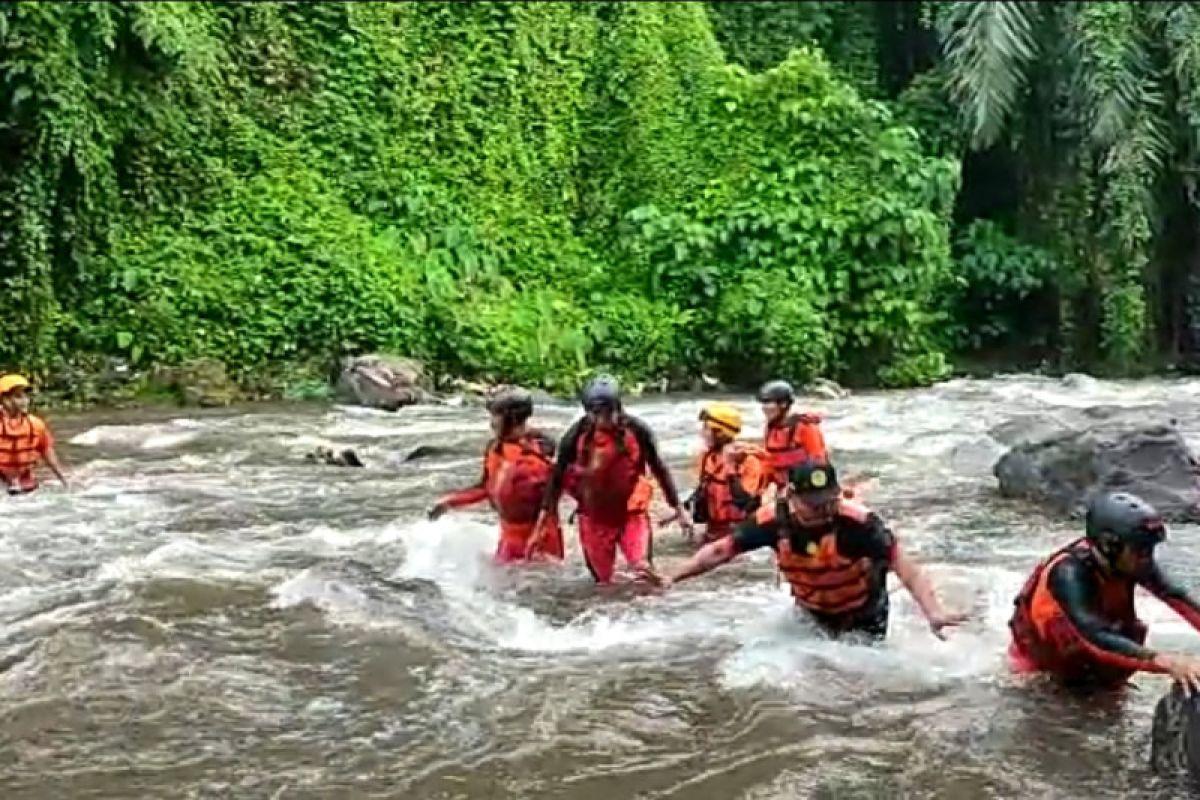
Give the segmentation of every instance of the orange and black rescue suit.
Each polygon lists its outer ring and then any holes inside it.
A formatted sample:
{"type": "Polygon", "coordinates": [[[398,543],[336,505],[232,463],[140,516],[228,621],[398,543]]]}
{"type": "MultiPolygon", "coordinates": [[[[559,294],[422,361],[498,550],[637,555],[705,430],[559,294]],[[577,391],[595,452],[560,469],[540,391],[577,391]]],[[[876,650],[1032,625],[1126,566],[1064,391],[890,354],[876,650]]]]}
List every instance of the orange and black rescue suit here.
{"type": "Polygon", "coordinates": [[[831,522],[819,528],[801,527],[790,515],[785,501],[781,499],[776,504],[759,509],[753,521],[741,525],[732,536],[733,553],[738,554],[765,547],[774,549],[780,573],[790,586],[796,605],[806,611],[825,632],[834,635],[853,632],[879,638],[886,636],[889,612],[886,576],[895,559],[896,539],[879,516],[859,504],[842,501],[831,522]]]}
{"type": "Polygon", "coordinates": [[[679,505],[676,488],[669,472],[660,457],[653,434],[643,422],[635,417],[621,415],[612,430],[596,427],[585,417],[575,423],[561,438],[556,461],[542,505],[546,511],[554,511],[564,490],[577,500],[580,539],[586,562],[597,583],[608,583],[614,574],[616,550],[621,549],[629,563],[635,566],[648,564],[653,555],[648,509],[652,488],[646,478],[647,470],[652,473],[662,490],[667,503],[673,508],[679,505]]]}
{"type": "MultiPolygon", "coordinates": [[[[446,495],[440,502],[450,508],[468,506],[487,500],[498,513],[501,525],[501,535],[496,554],[497,560],[504,562],[524,560],[528,539],[532,535],[552,469],[555,447],[551,439],[538,431],[529,431],[517,438],[491,440],[484,451],[482,476],[475,486],[446,495]]],[[[564,552],[561,530],[555,521],[535,554],[562,560],[564,552]]]]}
{"type": "Polygon", "coordinates": [[[1171,583],[1155,565],[1137,579],[1110,574],[1102,566],[1091,544],[1082,538],[1051,555],[1036,568],[1017,597],[1010,627],[1013,638],[1009,653],[1014,668],[1020,672],[1048,672],[1065,684],[1110,687],[1122,685],[1135,671],[1166,672],[1153,662],[1154,653],[1143,646],[1148,627],[1137,617],[1134,604],[1134,589],[1138,584],[1172,608],[1194,628],[1200,631],[1200,609],[1185,591],[1171,583]]]}

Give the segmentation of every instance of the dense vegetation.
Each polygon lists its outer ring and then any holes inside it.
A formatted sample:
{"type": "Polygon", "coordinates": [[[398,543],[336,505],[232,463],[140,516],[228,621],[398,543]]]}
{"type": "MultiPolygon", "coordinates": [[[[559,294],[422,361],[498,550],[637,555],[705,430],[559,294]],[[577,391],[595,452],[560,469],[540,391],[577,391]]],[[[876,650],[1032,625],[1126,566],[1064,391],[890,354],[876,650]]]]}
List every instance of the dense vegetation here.
{"type": "Polygon", "coordinates": [[[964,169],[954,217],[955,289],[952,301],[954,345],[961,349],[1035,342],[1066,365],[1101,366],[1125,374],[1168,361],[1193,361],[1200,344],[1200,215],[1196,181],[1200,171],[1200,6],[1185,2],[873,2],[711,4],[719,37],[732,58],[755,68],[777,63],[796,40],[816,40],[862,92],[890,103],[898,117],[918,127],[927,153],[960,157],[964,169]]]}
{"type": "Polygon", "coordinates": [[[601,366],[639,380],[707,372],[740,383],[772,374],[907,386],[947,374],[946,354],[1033,341],[1074,361],[1130,370],[1184,341],[1195,211],[1191,185],[1199,124],[1192,10],[1187,4],[815,3],[394,3],[25,3],[0,9],[0,280],[6,299],[0,365],[51,375],[117,355],[141,367],[215,357],[244,379],[373,349],[416,355],[445,372],[565,388],[601,366]]]}

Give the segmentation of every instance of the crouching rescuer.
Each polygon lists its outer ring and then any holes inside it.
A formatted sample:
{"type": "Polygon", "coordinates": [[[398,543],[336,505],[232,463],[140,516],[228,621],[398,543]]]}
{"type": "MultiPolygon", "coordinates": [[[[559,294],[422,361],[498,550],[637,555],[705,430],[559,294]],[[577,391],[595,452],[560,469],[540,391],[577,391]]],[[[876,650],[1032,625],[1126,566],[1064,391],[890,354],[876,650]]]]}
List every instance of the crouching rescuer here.
{"type": "Polygon", "coordinates": [[[1017,597],[1010,627],[1012,638],[1008,656],[1015,672],[1047,674],[1059,683],[1077,688],[1108,689],[1123,686],[1136,671],[1171,674],[1189,693],[1200,689],[1200,659],[1187,655],[1158,652],[1145,646],[1148,628],[1135,612],[1134,587],[1142,587],[1182,617],[1193,629],[1200,630],[1200,608],[1190,595],[1163,574],[1155,558],[1155,548],[1166,539],[1166,527],[1156,510],[1142,499],[1127,493],[1099,494],[1089,502],[1085,520],[1085,535],[1051,554],[1035,568],[1017,597]]]}

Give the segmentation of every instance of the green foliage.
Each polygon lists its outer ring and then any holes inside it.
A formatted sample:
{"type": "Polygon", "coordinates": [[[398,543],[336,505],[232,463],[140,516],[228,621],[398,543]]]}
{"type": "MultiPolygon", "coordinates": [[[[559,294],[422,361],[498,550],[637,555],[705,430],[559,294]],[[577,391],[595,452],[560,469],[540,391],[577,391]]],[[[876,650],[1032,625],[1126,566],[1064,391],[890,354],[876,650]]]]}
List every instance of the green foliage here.
{"type": "Polygon", "coordinates": [[[1005,233],[1001,226],[991,221],[977,220],[962,231],[955,243],[956,269],[956,289],[951,300],[956,345],[964,349],[979,349],[988,346],[1012,344],[1048,334],[1030,318],[1028,301],[1033,295],[1046,289],[1054,277],[1055,263],[1047,251],[1025,243],[1005,233]]]}
{"type": "MultiPolygon", "coordinates": [[[[270,378],[294,397],[310,395],[311,373],[279,366],[320,364],[345,353],[387,349],[426,359],[435,369],[566,389],[595,367],[643,381],[684,369],[711,369],[726,377],[845,375],[901,383],[937,378],[941,370],[931,303],[950,275],[947,222],[957,175],[955,163],[924,156],[913,132],[838,78],[821,56],[801,49],[761,76],[726,66],[705,5],[668,3],[29,3],[0,9],[0,146],[0,287],[10,299],[0,362],[41,372],[109,354],[146,367],[205,359],[222,360],[246,387],[270,378]]],[[[777,8],[824,43],[855,84],[871,88],[878,78],[870,11],[850,2],[777,8]]]]}
{"type": "Polygon", "coordinates": [[[810,2],[789,2],[774,0],[753,0],[738,2],[709,2],[715,33],[730,61],[754,71],[770,69],[783,62],[795,47],[818,46],[844,76],[859,89],[871,94],[877,92],[879,77],[873,4],[843,0],[814,0],[810,2]]]}
{"type": "Polygon", "coordinates": [[[886,107],[863,99],[835,79],[827,64],[813,54],[799,49],[779,67],[752,77],[737,69],[726,70],[717,100],[716,116],[727,127],[721,138],[736,142],[696,200],[670,215],[648,206],[629,215],[651,264],[652,291],[696,306],[696,338],[708,337],[709,348],[698,353],[704,368],[755,380],[773,372],[804,380],[824,373],[874,379],[895,359],[937,351],[931,332],[939,320],[929,307],[949,277],[949,251],[945,227],[957,179],[957,162],[927,158],[920,153],[913,130],[895,126],[886,107]],[[752,362],[745,352],[762,354],[752,362]]]}

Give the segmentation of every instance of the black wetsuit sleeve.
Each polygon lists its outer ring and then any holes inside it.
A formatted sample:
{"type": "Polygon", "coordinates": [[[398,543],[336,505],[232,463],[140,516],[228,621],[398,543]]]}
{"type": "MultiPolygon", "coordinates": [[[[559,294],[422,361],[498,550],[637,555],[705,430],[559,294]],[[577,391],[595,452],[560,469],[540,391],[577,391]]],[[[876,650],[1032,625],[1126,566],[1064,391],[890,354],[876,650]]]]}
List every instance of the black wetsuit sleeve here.
{"type": "Polygon", "coordinates": [[[738,474],[734,473],[728,479],[728,486],[733,504],[740,510],[744,511],[751,506],[757,498],[745,489],[738,474]]]}
{"type": "Polygon", "coordinates": [[[1144,588],[1177,613],[1195,630],[1200,631],[1200,607],[1187,591],[1167,577],[1161,570],[1158,565],[1154,564],[1139,582],[1144,588]]]}
{"type": "Polygon", "coordinates": [[[641,420],[631,417],[627,419],[627,424],[636,437],[643,454],[646,463],[662,489],[667,504],[672,508],[679,506],[679,496],[671,474],[661,459],[655,438],[652,432],[641,420]]]}
{"type": "Polygon", "coordinates": [[[1098,604],[1098,588],[1094,577],[1084,565],[1072,558],[1067,558],[1052,566],[1047,585],[1050,592],[1092,656],[1098,661],[1118,668],[1148,671],[1161,671],[1153,663],[1154,653],[1134,641],[1110,629],[1112,624],[1092,611],[1098,604]]]}
{"type": "Polygon", "coordinates": [[[734,553],[739,554],[766,547],[774,548],[778,540],[778,524],[774,522],[764,524],[751,520],[737,527],[731,537],[734,553]]]}
{"type": "Polygon", "coordinates": [[[578,441],[583,429],[582,419],[575,423],[563,434],[558,446],[553,469],[543,498],[542,507],[543,511],[556,510],[562,492],[564,477],[571,463],[574,456],[578,451],[578,441]]]}
{"type": "Polygon", "coordinates": [[[842,518],[842,524],[839,529],[838,550],[844,557],[853,559],[864,558],[890,565],[894,563],[896,548],[896,537],[880,516],[872,512],[861,521],[842,518]]]}

